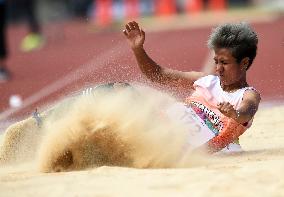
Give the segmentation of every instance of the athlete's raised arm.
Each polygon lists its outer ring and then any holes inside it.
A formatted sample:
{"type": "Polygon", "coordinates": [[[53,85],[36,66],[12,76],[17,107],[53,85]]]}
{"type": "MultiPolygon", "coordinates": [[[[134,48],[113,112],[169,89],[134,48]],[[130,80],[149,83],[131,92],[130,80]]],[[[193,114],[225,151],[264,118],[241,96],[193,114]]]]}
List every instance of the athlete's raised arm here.
{"type": "Polygon", "coordinates": [[[180,86],[186,88],[192,88],[193,83],[198,79],[206,75],[205,73],[192,71],[190,72],[185,72],[174,70],[160,66],[153,60],[149,57],[143,47],[145,40],[145,33],[139,26],[137,22],[133,21],[126,24],[123,31],[134,53],[137,62],[141,71],[151,80],[158,83],[163,84],[175,86],[180,86]]]}

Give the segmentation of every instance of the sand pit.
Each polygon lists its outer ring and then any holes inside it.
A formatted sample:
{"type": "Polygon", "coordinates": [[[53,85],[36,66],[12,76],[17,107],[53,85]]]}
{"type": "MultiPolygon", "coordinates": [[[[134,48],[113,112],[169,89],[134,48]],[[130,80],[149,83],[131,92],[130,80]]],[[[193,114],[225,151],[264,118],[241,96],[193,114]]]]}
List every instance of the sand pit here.
{"type": "MultiPolygon", "coordinates": [[[[282,132],[284,124],[284,117],[280,115],[284,113],[284,106],[275,106],[268,108],[261,108],[257,114],[253,125],[240,139],[241,144],[245,151],[241,153],[217,155],[211,158],[190,158],[187,162],[182,165],[175,165],[178,157],[176,154],[182,146],[176,144],[183,144],[181,136],[174,138],[169,138],[176,143],[169,143],[168,134],[170,130],[161,135],[165,137],[157,145],[156,140],[150,141],[152,144],[145,148],[143,143],[140,143],[140,148],[133,152],[130,145],[130,163],[124,163],[123,167],[94,167],[81,171],[79,167],[77,171],[54,173],[41,173],[38,168],[38,163],[33,162],[29,162],[16,165],[11,165],[0,167],[0,196],[120,196],[284,196],[284,183],[283,179],[284,169],[284,133],[282,132]],[[139,154],[139,157],[135,157],[134,153],[139,154]],[[167,152],[161,150],[171,151],[169,155],[167,152]],[[160,159],[154,160],[160,155],[160,159]],[[138,159],[144,158],[143,162],[138,159]],[[148,154],[142,151],[147,150],[148,154]]],[[[147,135],[140,135],[142,139],[147,140],[147,135]]],[[[52,147],[60,146],[55,141],[52,147]]],[[[123,126],[131,128],[131,124],[123,126]]],[[[125,138],[123,142],[129,142],[125,138]]],[[[142,125],[142,130],[146,129],[142,125]]],[[[63,139],[60,143],[65,143],[63,139]]],[[[120,161],[116,157],[115,161],[120,161]]],[[[72,112],[76,113],[76,109],[72,112]]],[[[150,121],[146,119],[142,121],[150,121]]],[[[154,103],[149,102],[149,105],[154,103]]]]}

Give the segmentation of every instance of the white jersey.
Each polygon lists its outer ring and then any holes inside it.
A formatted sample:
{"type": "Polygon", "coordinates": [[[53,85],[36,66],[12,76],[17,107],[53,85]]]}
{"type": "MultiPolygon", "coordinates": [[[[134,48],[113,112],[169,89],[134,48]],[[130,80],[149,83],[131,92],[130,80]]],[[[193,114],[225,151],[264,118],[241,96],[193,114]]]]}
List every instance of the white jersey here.
{"type": "MultiPolygon", "coordinates": [[[[226,118],[225,116],[221,114],[217,108],[217,104],[223,102],[228,102],[233,105],[235,109],[238,109],[242,101],[245,91],[253,88],[249,87],[243,88],[231,93],[223,91],[221,87],[219,77],[212,75],[208,75],[197,80],[194,84],[195,92],[190,96],[190,101],[185,104],[181,103],[174,105],[166,111],[169,117],[177,119],[187,126],[190,134],[189,133],[188,145],[193,148],[195,148],[207,142],[214,137],[219,135],[223,128],[223,122],[220,120],[226,118]],[[204,102],[199,102],[201,99],[206,101],[204,102]]],[[[221,150],[223,151],[241,151],[241,146],[239,145],[238,138],[235,142],[231,143],[226,147],[221,150]]],[[[251,121],[250,123],[246,125],[246,129],[251,125],[251,121]]]]}

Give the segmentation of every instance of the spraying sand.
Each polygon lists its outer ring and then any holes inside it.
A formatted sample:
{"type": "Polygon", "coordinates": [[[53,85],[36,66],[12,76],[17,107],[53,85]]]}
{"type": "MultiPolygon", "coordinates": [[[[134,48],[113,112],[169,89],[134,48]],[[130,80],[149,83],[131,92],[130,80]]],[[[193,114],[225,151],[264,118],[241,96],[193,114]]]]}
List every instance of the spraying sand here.
{"type": "MultiPolygon", "coordinates": [[[[39,128],[36,124],[36,120],[32,118],[22,121],[14,125],[7,129],[5,139],[0,153],[0,160],[4,163],[9,164],[29,159],[34,161],[40,172],[53,172],[79,170],[95,167],[104,166],[121,166],[139,168],[167,168],[180,166],[185,154],[187,150],[185,147],[188,139],[188,128],[176,121],[167,117],[165,111],[171,106],[178,102],[166,94],[152,89],[140,86],[135,89],[125,89],[101,94],[97,92],[95,94],[77,96],[62,102],[43,116],[43,125],[39,128]]],[[[192,130],[196,129],[193,125],[192,130]]]]}
{"type": "Polygon", "coordinates": [[[36,154],[26,149],[27,155],[35,155],[34,159],[20,165],[7,165],[0,167],[0,196],[139,196],[277,196],[284,196],[284,182],[282,177],[284,172],[284,147],[283,142],[284,136],[282,131],[284,119],[281,115],[284,110],[283,106],[277,106],[273,108],[260,109],[255,118],[253,126],[239,139],[245,151],[241,153],[216,155],[211,158],[188,157],[181,159],[184,152],[184,143],[187,136],[182,126],[177,126],[175,122],[164,121],[163,115],[158,115],[160,111],[155,110],[158,104],[160,109],[176,101],[165,95],[156,97],[161,94],[151,90],[148,98],[161,98],[161,100],[153,99],[143,100],[143,106],[137,99],[133,102],[131,92],[127,97],[120,95],[94,99],[90,97],[82,97],[66,102],[45,119],[45,123],[40,130],[39,138],[41,143],[35,143],[38,150],[36,154]],[[46,174],[39,172],[80,170],[85,168],[89,170],[46,174]],[[162,168],[160,169],[134,169],[136,168],[162,168]],[[108,165],[114,167],[97,167],[102,165],[108,165]]]}

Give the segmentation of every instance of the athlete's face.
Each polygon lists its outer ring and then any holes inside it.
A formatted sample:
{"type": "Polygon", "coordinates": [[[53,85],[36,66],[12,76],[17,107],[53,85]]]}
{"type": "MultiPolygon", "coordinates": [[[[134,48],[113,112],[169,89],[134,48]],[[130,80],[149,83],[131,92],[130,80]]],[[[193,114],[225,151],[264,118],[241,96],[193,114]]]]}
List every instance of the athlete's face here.
{"type": "Polygon", "coordinates": [[[246,72],[246,64],[248,63],[243,63],[247,61],[241,61],[241,63],[237,63],[237,59],[233,57],[231,52],[229,49],[225,48],[216,48],[218,49],[214,49],[215,54],[214,58],[215,64],[215,69],[216,73],[220,78],[222,84],[225,85],[231,85],[240,81],[245,74],[246,72]]]}

